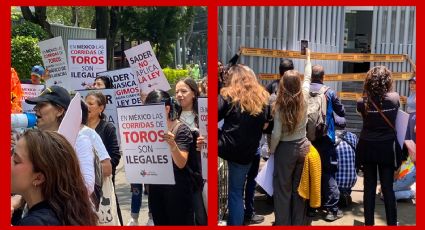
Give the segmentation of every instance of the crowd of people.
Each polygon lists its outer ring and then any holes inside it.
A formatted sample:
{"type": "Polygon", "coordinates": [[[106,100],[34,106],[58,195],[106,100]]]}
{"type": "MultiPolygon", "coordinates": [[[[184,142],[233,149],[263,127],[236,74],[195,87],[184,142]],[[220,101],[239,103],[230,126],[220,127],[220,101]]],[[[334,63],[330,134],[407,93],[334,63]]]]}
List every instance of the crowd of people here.
{"type": "MultiPolygon", "coordinates": [[[[74,145],[57,131],[70,105],[72,96],[65,88],[55,85],[48,87],[37,97],[25,99],[26,103],[35,105],[34,112],[37,117],[36,127],[28,129],[19,135],[11,135],[12,182],[11,211],[12,225],[111,225],[109,217],[116,219],[114,225],[124,225],[117,195],[112,193],[113,201],[108,199],[109,211],[107,219],[100,206],[104,205],[105,195],[115,191],[115,179],[122,154],[114,125],[106,119],[105,112],[107,100],[99,89],[113,89],[111,78],[98,76],[90,88],[95,90],[89,92],[81,101],[82,118],[79,131],[74,145]]],[[[164,136],[164,141],[169,145],[173,166],[175,185],[163,185],[157,184],[145,185],[148,191],[149,221],[150,225],[207,225],[207,212],[202,193],[205,182],[202,178],[201,157],[197,142],[204,139],[199,133],[199,120],[197,102],[198,96],[207,96],[207,88],[205,80],[199,84],[192,78],[188,77],[177,82],[174,96],[163,90],[155,90],[140,96],[144,104],[164,103],[167,117],[167,131],[164,136]]],[[[143,190],[143,184],[131,184],[131,217],[127,225],[139,225],[139,215],[143,190]]],[[[48,75],[42,66],[33,66],[30,84],[43,84],[41,80],[46,80],[48,75]]]]}
{"type": "Polygon", "coordinates": [[[351,192],[357,180],[358,171],[362,171],[364,178],[364,213],[365,225],[374,225],[374,212],[378,173],[381,193],[381,197],[384,201],[387,225],[397,225],[397,216],[396,199],[411,199],[416,197],[413,186],[416,179],[416,159],[415,155],[416,129],[416,76],[409,80],[411,94],[407,99],[407,111],[410,117],[405,142],[399,145],[394,127],[397,114],[400,108],[400,95],[394,91],[392,72],[385,66],[372,67],[367,73],[364,82],[362,98],[357,100],[357,110],[364,122],[359,136],[344,129],[346,125],[344,106],[334,90],[324,84],[325,69],[322,65],[311,65],[309,48],[307,48],[304,73],[295,70],[292,60],[282,59],[279,67],[280,79],[271,82],[266,86],[261,85],[250,67],[237,63],[238,55],[233,56],[228,65],[219,64],[219,75],[218,118],[220,122],[218,137],[218,155],[228,163],[228,206],[227,225],[239,225],[262,222],[265,217],[255,214],[253,204],[253,195],[260,162],[260,151],[265,160],[274,156],[274,169],[272,181],[274,214],[275,218],[274,225],[310,225],[312,218],[321,210],[326,213],[325,220],[331,222],[344,217],[341,208],[351,205],[351,192]],[[319,184],[318,189],[313,184],[319,184]]]}

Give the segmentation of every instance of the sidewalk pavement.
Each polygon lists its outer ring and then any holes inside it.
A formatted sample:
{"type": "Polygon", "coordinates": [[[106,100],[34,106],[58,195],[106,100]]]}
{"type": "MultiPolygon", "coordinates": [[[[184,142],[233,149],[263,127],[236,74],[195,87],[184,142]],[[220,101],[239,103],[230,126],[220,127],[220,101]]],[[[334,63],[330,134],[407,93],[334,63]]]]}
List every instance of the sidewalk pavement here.
{"type": "MultiPolygon", "coordinates": [[[[364,225],[363,194],[363,177],[358,177],[357,181],[353,189],[351,196],[353,202],[351,206],[345,209],[342,209],[344,216],[340,219],[333,222],[326,222],[323,218],[327,215],[321,211],[312,221],[312,226],[360,226],[364,225]]],[[[264,222],[258,224],[254,224],[251,226],[269,226],[273,224],[275,218],[274,217],[273,206],[272,202],[268,201],[266,195],[256,191],[254,205],[256,213],[257,214],[266,216],[264,222]]],[[[416,205],[415,200],[397,201],[397,212],[399,225],[409,226],[416,225],[416,205]]],[[[384,201],[383,202],[377,194],[375,204],[375,225],[386,225],[384,201]]]]}

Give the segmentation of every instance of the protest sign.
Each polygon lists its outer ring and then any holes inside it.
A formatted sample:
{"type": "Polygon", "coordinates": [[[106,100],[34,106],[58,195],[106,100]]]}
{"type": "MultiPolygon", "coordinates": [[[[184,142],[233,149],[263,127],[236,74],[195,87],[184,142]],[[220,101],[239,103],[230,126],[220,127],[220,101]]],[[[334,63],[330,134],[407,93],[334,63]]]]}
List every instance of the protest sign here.
{"type": "Polygon", "coordinates": [[[146,94],[156,89],[167,91],[171,89],[171,88],[163,72],[155,55],[149,42],[145,42],[141,44],[125,51],[126,57],[135,75],[136,79],[138,79],[139,86],[143,93],[146,94]]]}
{"type": "Polygon", "coordinates": [[[163,103],[158,105],[148,105],[129,107],[122,107],[117,109],[118,115],[119,130],[120,134],[126,175],[129,183],[164,184],[175,184],[172,159],[169,145],[165,142],[164,137],[167,128],[165,108],[163,103]]]}
{"type": "Polygon", "coordinates": [[[75,90],[86,89],[88,86],[93,84],[97,73],[99,72],[103,72],[107,70],[106,40],[68,40],[68,57],[70,80],[70,86],[71,90],[75,90]]]}
{"type": "Polygon", "coordinates": [[[46,82],[46,86],[49,87],[53,85],[59,85],[63,87],[68,90],[70,90],[68,82],[69,82],[68,69],[68,65],[62,39],[60,36],[54,38],[42,41],[38,43],[39,45],[44,67],[48,72],[49,78],[46,82]]]}
{"type": "Polygon", "coordinates": [[[113,89],[100,89],[96,90],[78,90],[78,92],[81,96],[84,101],[89,92],[100,92],[106,97],[106,101],[107,103],[105,109],[103,113],[105,114],[105,120],[112,123],[115,127],[118,140],[119,143],[120,139],[120,138],[118,130],[119,126],[118,125],[117,110],[115,96],[115,90],[113,89]]]}
{"type": "Polygon", "coordinates": [[[71,101],[59,127],[58,132],[59,133],[63,135],[69,142],[73,146],[75,146],[77,137],[81,126],[82,118],[81,101],[81,97],[78,92],[71,101]]]}
{"type": "Polygon", "coordinates": [[[24,113],[35,113],[33,109],[36,106],[25,102],[25,99],[30,98],[38,97],[44,89],[45,87],[44,85],[26,84],[21,84],[22,92],[23,90],[22,105],[22,109],[24,113]]]}
{"type": "Polygon", "coordinates": [[[202,148],[201,151],[202,174],[202,175],[204,179],[209,179],[207,178],[208,172],[208,150],[207,146],[208,128],[208,98],[203,97],[199,97],[201,98],[198,98],[198,107],[199,125],[199,129],[200,135],[204,137],[205,139],[205,143],[202,148]]]}
{"type": "Polygon", "coordinates": [[[136,105],[141,105],[142,103],[140,95],[139,85],[132,72],[131,68],[126,68],[117,70],[98,73],[97,76],[104,76],[109,77],[112,81],[114,89],[116,89],[115,94],[116,92],[115,98],[117,107],[129,106],[136,105]]]}

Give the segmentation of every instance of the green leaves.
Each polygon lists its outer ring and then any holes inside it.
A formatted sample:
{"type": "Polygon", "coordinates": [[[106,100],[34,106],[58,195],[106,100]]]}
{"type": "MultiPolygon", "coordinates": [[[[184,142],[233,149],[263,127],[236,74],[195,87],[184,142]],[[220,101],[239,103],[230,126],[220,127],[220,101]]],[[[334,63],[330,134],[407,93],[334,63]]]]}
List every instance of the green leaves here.
{"type": "Polygon", "coordinates": [[[23,23],[12,27],[12,38],[19,36],[26,36],[34,38],[36,38],[39,40],[44,40],[48,38],[49,37],[47,32],[39,25],[35,24],[31,22],[26,21],[23,23]]]}
{"type": "Polygon", "coordinates": [[[35,65],[42,65],[42,60],[40,52],[38,45],[39,39],[27,36],[17,36],[12,38],[11,45],[11,56],[12,54],[11,61],[12,67],[17,71],[19,76],[21,80],[30,78],[31,68],[35,65]]]}

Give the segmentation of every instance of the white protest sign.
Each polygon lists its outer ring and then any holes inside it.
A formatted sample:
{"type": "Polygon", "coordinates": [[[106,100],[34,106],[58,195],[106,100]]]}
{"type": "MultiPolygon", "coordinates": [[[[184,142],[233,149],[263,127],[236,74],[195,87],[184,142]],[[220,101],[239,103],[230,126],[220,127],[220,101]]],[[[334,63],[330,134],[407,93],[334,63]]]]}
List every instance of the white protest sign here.
{"type": "Polygon", "coordinates": [[[396,119],[396,124],[397,138],[401,148],[403,148],[404,140],[405,140],[406,132],[408,125],[409,118],[409,114],[401,110],[398,110],[397,116],[396,119]]]}
{"type": "Polygon", "coordinates": [[[85,100],[86,96],[91,92],[101,92],[106,98],[106,103],[107,103],[105,108],[104,113],[106,117],[105,120],[112,123],[115,127],[118,140],[119,143],[120,139],[119,134],[118,127],[119,129],[118,123],[117,110],[115,98],[115,90],[113,89],[100,89],[96,90],[81,90],[77,91],[81,94],[82,100],[85,100]]]}
{"type": "Polygon", "coordinates": [[[97,73],[107,71],[106,41],[107,40],[68,40],[68,58],[70,77],[70,86],[71,90],[75,90],[86,89],[86,87],[93,84],[97,73]]]}
{"type": "Polygon", "coordinates": [[[33,109],[36,106],[25,102],[25,99],[30,98],[38,97],[44,89],[46,87],[43,85],[25,84],[21,84],[21,87],[23,91],[22,104],[22,109],[24,113],[35,113],[33,109]]]}
{"type": "Polygon", "coordinates": [[[208,150],[207,146],[208,128],[208,98],[203,97],[199,97],[201,98],[198,98],[198,109],[199,125],[199,129],[200,135],[204,137],[205,143],[202,148],[201,153],[202,175],[204,179],[208,179],[208,150]]]}
{"type": "Polygon", "coordinates": [[[167,91],[171,89],[171,88],[163,72],[155,55],[149,42],[144,42],[144,43],[126,50],[125,53],[127,59],[137,79],[141,89],[143,93],[147,94],[152,91],[156,89],[167,91]]]}
{"type": "Polygon", "coordinates": [[[97,76],[104,76],[109,77],[112,81],[114,89],[116,89],[116,96],[115,94],[117,108],[118,107],[137,105],[141,105],[142,104],[139,87],[138,80],[134,76],[132,72],[131,68],[126,68],[117,70],[98,73],[97,76]]]}
{"type": "Polygon", "coordinates": [[[273,182],[274,162],[274,154],[272,154],[266,162],[264,166],[263,166],[261,170],[258,174],[255,180],[258,184],[259,185],[266,191],[269,196],[272,196],[273,194],[273,182]]]}
{"type": "Polygon", "coordinates": [[[61,86],[68,90],[70,90],[68,82],[69,82],[68,69],[68,65],[65,52],[62,38],[60,36],[54,38],[42,41],[38,43],[41,53],[44,67],[48,70],[49,74],[49,78],[46,82],[46,86],[49,87],[56,84],[61,86]]]}
{"type": "Polygon", "coordinates": [[[164,139],[164,135],[167,129],[165,107],[163,103],[158,105],[148,105],[117,108],[119,128],[121,140],[121,145],[124,155],[125,172],[129,183],[164,184],[175,184],[172,159],[170,148],[164,139]]]}
{"type": "Polygon", "coordinates": [[[75,146],[77,137],[81,126],[82,118],[81,101],[81,97],[78,92],[71,101],[69,106],[59,127],[58,132],[59,133],[63,135],[69,142],[73,146],[75,146]]]}

